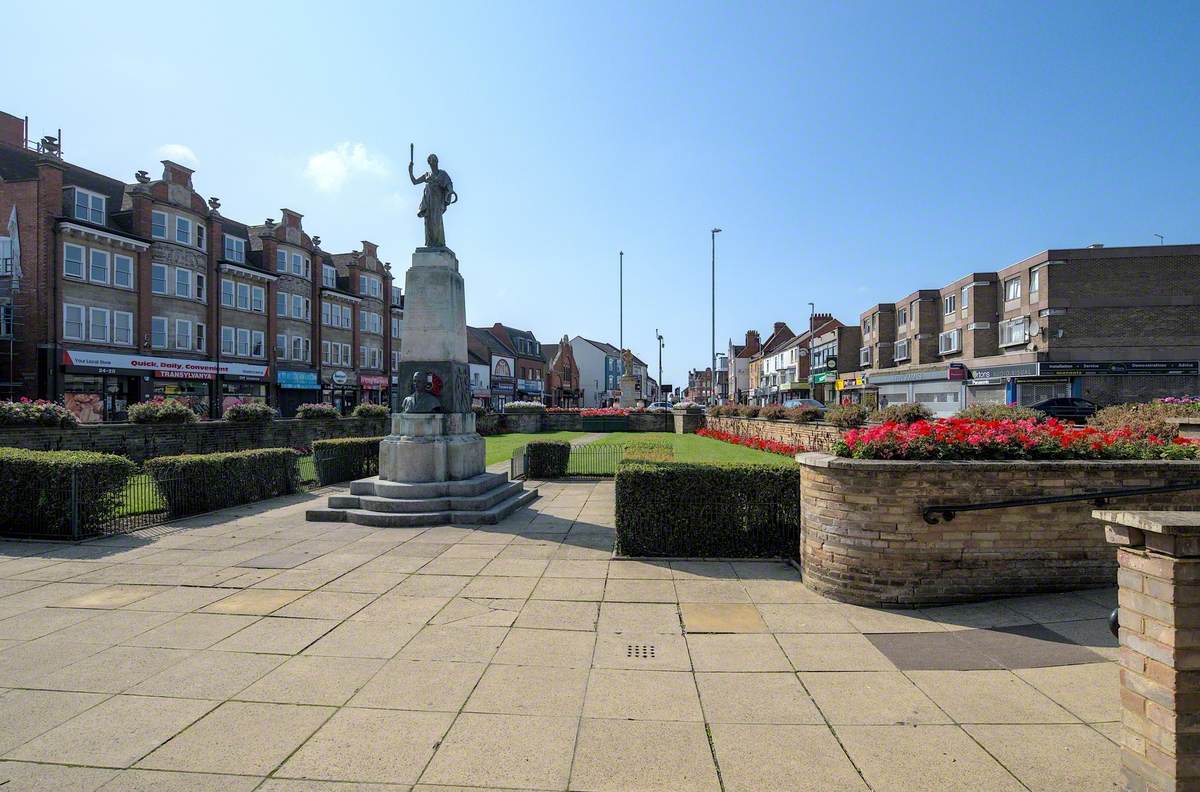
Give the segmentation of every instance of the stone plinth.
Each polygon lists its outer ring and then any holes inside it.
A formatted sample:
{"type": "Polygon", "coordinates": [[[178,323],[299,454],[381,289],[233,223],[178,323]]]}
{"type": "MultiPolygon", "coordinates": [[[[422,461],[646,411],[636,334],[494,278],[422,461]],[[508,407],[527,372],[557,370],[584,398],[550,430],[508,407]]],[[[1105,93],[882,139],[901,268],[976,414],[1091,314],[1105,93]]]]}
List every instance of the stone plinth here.
{"type": "Polygon", "coordinates": [[[1200,789],[1200,511],[1169,512],[1097,510],[1092,516],[1105,523],[1108,540],[1118,546],[1119,620],[1122,716],[1121,788],[1127,792],[1195,792],[1200,789]]]}
{"type": "Polygon", "coordinates": [[[392,416],[392,432],[380,442],[379,478],[386,481],[421,483],[461,480],[479,475],[485,469],[485,440],[475,432],[475,417],[473,413],[455,414],[397,414],[392,416]]]}
{"type": "Polygon", "coordinates": [[[623,408],[631,408],[636,407],[637,401],[637,385],[636,380],[631,374],[623,374],[619,380],[619,386],[621,393],[619,404],[623,408]]]}
{"type": "Polygon", "coordinates": [[[467,345],[464,280],[458,270],[458,260],[450,249],[418,248],[414,253],[405,280],[405,311],[404,334],[397,377],[401,387],[408,394],[414,372],[421,371],[435,375],[441,382],[440,402],[444,413],[465,413],[471,411],[470,374],[467,359],[467,345]]]}
{"type": "Polygon", "coordinates": [[[694,433],[704,426],[705,418],[704,413],[698,410],[673,410],[674,428],[676,434],[694,433]]]}

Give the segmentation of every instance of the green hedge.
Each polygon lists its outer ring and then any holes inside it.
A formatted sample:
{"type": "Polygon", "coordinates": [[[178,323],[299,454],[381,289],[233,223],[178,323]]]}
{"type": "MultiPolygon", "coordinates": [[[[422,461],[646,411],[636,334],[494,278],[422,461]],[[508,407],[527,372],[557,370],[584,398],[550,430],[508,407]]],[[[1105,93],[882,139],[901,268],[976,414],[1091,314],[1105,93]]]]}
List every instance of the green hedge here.
{"type": "Polygon", "coordinates": [[[571,449],[570,443],[565,441],[536,441],[528,444],[526,448],[527,458],[526,474],[529,479],[550,479],[564,477],[567,472],[571,449]]]}
{"type": "Polygon", "coordinates": [[[365,438],[341,438],[318,440],[313,443],[313,455],[318,483],[324,485],[367,478],[378,474],[379,446],[382,437],[367,437],[365,438]]]}
{"type": "Polygon", "coordinates": [[[296,492],[299,487],[298,452],[287,448],[269,448],[236,452],[169,456],[150,459],[144,463],[145,470],[153,479],[167,504],[172,517],[201,513],[296,492]]]}
{"type": "Polygon", "coordinates": [[[795,557],[800,549],[800,468],[745,464],[722,466],[667,462],[623,461],[618,467],[615,480],[617,549],[620,554],[633,556],[716,557],[795,557]]]}
{"type": "Polygon", "coordinates": [[[122,507],[125,484],[137,468],[129,459],[118,455],[79,451],[35,451],[4,447],[0,451],[0,518],[1,534],[24,535],[71,536],[77,532],[72,527],[71,502],[73,478],[78,505],[78,534],[90,533],[102,523],[116,515],[122,507]]]}

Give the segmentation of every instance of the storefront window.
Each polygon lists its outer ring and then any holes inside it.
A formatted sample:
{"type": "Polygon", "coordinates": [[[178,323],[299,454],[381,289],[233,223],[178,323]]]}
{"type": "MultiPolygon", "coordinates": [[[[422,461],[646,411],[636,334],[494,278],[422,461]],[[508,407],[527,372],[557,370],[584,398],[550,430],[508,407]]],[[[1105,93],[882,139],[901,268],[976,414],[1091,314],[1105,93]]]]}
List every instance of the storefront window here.
{"type": "Polygon", "coordinates": [[[130,378],[122,376],[64,374],[64,404],[76,417],[82,423],[99,423],[105,421],[122,421],[126,419],[130,389],[130,378]]]}
{"type": "Polygon", "coordinates": [[[154,396],[181,402],[187,406],[201,418],[208,418],[210,398],[210,383],[202,380],[156,380],[154,386],[154,396]]]}
{"type": "Polygon", "coordinates": [[[257,402],[263,403],[267,401],[266,385],[262,383],[234,382],[222,382],[222,414],[229,408],[238,404],[257,402]]]}

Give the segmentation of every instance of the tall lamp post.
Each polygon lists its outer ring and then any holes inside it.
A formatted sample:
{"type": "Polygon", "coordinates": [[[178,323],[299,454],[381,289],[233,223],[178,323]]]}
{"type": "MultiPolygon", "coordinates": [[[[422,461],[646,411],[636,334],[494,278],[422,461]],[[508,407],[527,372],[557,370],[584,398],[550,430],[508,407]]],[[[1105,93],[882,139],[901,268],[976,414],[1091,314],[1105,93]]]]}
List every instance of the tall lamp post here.
{"type": "Polygon", "coordinates": [[[659,388],[658,394],[659,400],[661,400],[662,392],[662,351],[665,345],[664,342],[664,338],[660,332],[656,328],[656,336],[659,348],[658,353],[658,390],[659,388]]]}
{"type": "Polygon", "coordinates": [[[624,351],[623,340],[623,251],[619,251],[619,346],[621,351],[624,351]]]}
{"type": "Polygon", "coordinates": [[[717,378],[716,365],[715,336],[715,236],[723,230],[715,227],[711,230],[712,270],[712,324],[711,347],[711,358],[710,399],[710,404],[715,404],[716,400],[716,382],[717,378]]]}

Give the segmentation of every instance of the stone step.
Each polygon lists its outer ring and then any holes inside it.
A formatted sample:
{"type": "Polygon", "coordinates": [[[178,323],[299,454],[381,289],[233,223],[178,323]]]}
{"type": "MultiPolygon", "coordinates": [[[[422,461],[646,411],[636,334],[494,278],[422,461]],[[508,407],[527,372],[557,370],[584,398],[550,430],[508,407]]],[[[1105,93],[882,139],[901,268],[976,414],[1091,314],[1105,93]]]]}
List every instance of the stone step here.
{"type": "Polygon", "coordinates": [[[522,484],[518,482],[507,482],[480,495],[465,497],[449,497],[414,499],[386,498],[372,495],[352,496],[330,496],[329,503],[330,508],[347,508],[389,513],[431,513],[449,511],[478,511],[485,510],[522,490],[522,484]]]}
{"type": "Polygon", "coordinates": [[[356,508],[321,508],[307,510],[306,515],[307,521],[346,522],[373,527],[406,527],[451,524],[494,524],[531,502],[538,497],[537,488],[522,490],[487,508],[475,510],[457,510],[453,509],[423,512],[385,512],[356,508]]]}
{"type": "Polygon", "coordinates": [[[350,484],[350,495],[371,496],[407,500],[414,500],[445,497],[469,497],[483,494],[509,481],[507,473],[485,473],[470,478],[456,481],[416,483],[393,482],[380,479],[378,476],[354,481],[350,484]]]}

